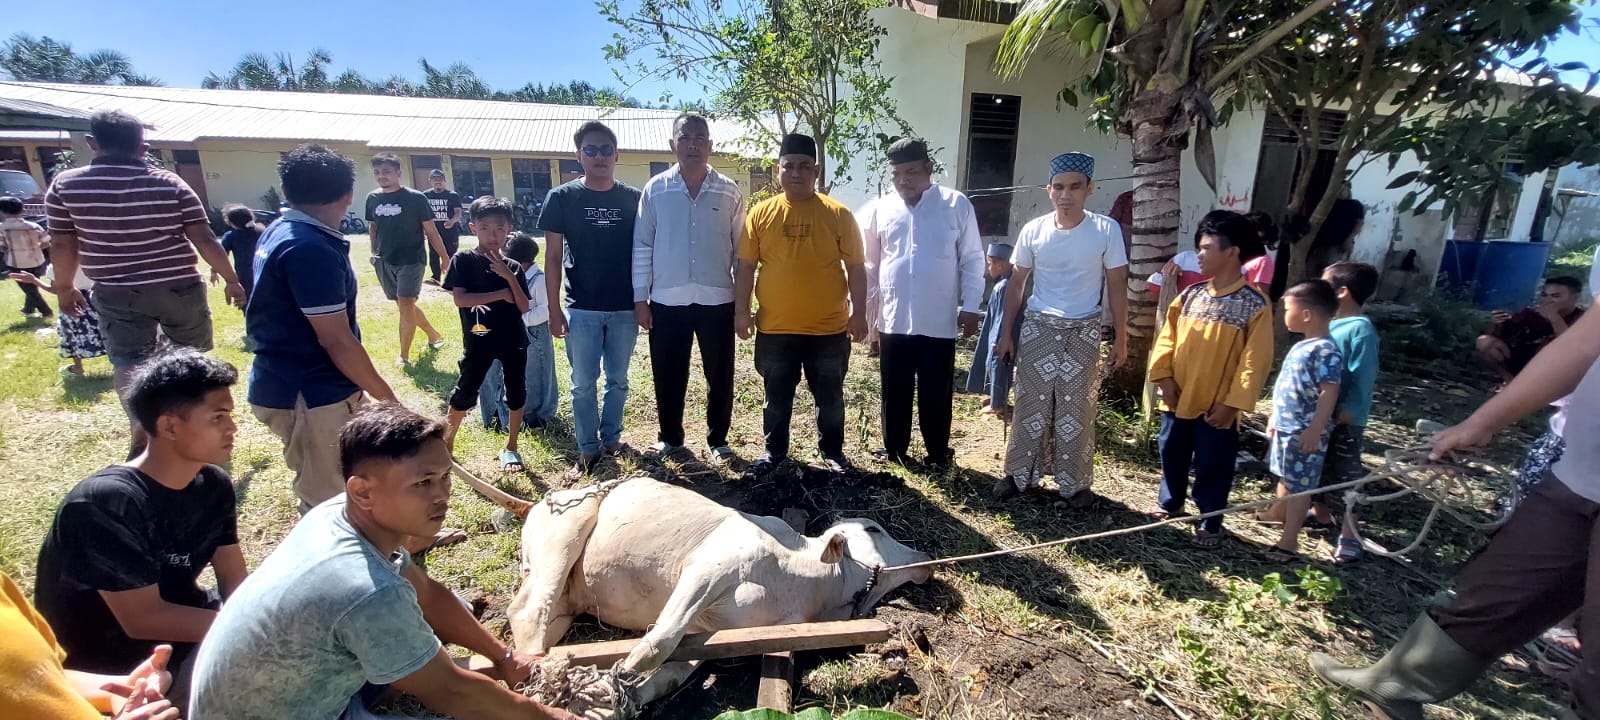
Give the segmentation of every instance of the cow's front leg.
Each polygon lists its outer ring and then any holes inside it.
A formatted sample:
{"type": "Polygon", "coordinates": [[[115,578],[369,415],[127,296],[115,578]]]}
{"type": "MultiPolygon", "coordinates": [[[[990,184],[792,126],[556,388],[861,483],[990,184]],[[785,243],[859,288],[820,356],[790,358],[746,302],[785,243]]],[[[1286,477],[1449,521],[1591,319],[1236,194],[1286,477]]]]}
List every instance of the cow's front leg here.
{"type": "Polygon", "coordinates": [[[691,558],[661,613],[652,627],[633,649],[624,662],[624,668],[641,673],[655,669],[665,662],[678,645],[694,620],[715,603],[731,595],[740,582],[738,570],[731,562],[707,563],[691,558]]]}

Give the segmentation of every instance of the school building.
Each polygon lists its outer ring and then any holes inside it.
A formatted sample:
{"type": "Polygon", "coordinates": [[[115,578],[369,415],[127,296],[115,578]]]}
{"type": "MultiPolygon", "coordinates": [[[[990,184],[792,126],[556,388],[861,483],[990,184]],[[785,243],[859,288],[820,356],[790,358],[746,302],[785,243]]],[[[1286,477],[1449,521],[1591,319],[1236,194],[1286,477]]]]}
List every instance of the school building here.
{"type": "MultiPolygon", "coordinates": [[[[676,111],[362,95],[0,82],[0,169],[26,171],[44,186],[64,150],[71,150],[80,165],[92,155],[82,139],[82,118],[103,108],[127,111],[147,125],[146,138],[165,166],[181,175],[211,208],[235,202],[262,209],[277,182],[276,165],[283,154],[302,142],[320,142],[357,162],[356,197],[376,189],[367,163],[374,154],[398,154],[416,187],[426,189],[431,170],[443,170],[452,189],[464,196],[496,195],[510,199],[520,208],[541,205],[549,188],[581,176],[572,135],[582,122],[600,119],[617,133],[619,146],[618,179],[637,187],[675,162],[668,144],[676,111]]],[[[756,163],[721,151],[711,160],[714,167],[738,181],[745,192],[770,185],[770,172],[756,163]]],[[[736,123],[710,122],[715,146],[725,151],[741,141],[745,133],[736,123]]]]}

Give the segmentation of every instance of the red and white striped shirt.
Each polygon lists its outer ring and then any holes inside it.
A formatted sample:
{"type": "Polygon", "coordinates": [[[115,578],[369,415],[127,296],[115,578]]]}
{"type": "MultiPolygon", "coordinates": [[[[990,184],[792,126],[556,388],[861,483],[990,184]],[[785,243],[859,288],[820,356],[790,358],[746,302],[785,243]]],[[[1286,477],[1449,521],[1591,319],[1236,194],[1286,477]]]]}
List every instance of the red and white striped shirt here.
{"type": "Polygon", "coordinates": [[[208,222],[206,210],[194,191],[175,173],[145,166],[98,159],[88,167],[71,169],[58,175],[47,192],[45,202],[49,229],[52,233],[73,232],[78,237],[80,269],[98,284],[110,287],[171,287],[201,280],[197,254],[183,232],[184,225],[208,222]]]}

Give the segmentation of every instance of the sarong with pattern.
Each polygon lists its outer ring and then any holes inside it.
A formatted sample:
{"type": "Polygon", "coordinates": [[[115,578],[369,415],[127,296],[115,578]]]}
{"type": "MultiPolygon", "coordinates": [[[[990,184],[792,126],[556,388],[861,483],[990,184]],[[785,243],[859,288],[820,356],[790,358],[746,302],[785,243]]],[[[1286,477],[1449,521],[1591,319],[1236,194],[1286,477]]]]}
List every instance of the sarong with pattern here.
{"type": "Polygon", "coordinates": [[[1016,367],[1014,421],[1005,461],[1005,473],[1021,490],[1036,485],[1044,475],[1054,475],[1064,497],[1089,489],[1093,482],[1094,426],[1101,368],[1099,315],[1082,319],[1066,319],[1029,310],[1023,316],[1016,367]]]}

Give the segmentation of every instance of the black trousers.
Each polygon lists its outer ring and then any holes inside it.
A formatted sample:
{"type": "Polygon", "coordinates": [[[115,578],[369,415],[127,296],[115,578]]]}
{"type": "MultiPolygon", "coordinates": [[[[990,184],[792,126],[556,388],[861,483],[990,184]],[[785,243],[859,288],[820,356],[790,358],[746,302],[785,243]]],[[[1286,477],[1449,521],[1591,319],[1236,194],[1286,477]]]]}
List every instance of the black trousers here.
{"type": "MultiPolygon", "coordinates": [[[[52,316],[53,310],[43,297],[39,288],[31,283],[17,282],[24,295],[24,301],[23,311],[36,311],[46,317],[52,316]]],[[[16,268],[8,266],[4,266],[7,271],[14,272],[24,272],[42,278],[49,266],[48,263],[36,267],[26,268],[16,268]]]]}
{"type": "Polygon", "coordinates": [[[731,419],[733,403],[735,340],[733,304],[673,306],[652,302],[650,306],[653,322],[648,338],[659,424],[658,440],[674,446],[683,445],[686,439],[683,425],[693,346],[698,341],[707,390],[705,412],[708,445],[713,448],[726,445],[731,419]]]}
{"type": "Polygon", "coordinates": [[[464,342],[463,355],[458,364],[460,376],[449,400],[450,409],[461,411],[469,410],[477,404],[479,391],[490,368],[494,361],[500,361],[504,374],[506,407],[512,411],[520,410],[525,406],[527,353],[526,334],[518,334],[514,338],[498,341],[464,342]],[[514,341],[521,338],[521,344],[514,341]]]}
{"type": "Polygon", "coordinates": [[[954,386],[955,339],[916,335],[880,334],[881,407],[885,448],[891,458],[900,459],[906,455],[910,444],[913,398],[915,394],[920,429],[926,450],[932,460],[942,461],[948,458],[954,386]]]}
{"type": "MultiPolygon", "coordinates": [[[[448,257],[452,256],[459,250],[460,236],[458,225],[451,225],[448,229],[438,229],[448,257]]],[[[437,252],[430,243],[425,243],[428,249],[430,273],[430,277],[437,282],[441,279],[441,259],[437,252]]],[[[435,220],[435,227],[439,228],[442,224],[435,220]]]]}
{"type": "Polygon", "coordinates": [[[787,457],[790,447],[790,425],[796,388],[803,374],[815,402],[820,451],[825,456],[842,455],[844,440],[844,403],[843,386],[850,354],[850,337],[844,333],[820,336],[792,334],[758,333],[755,342],[754,364],[763,381],[765,396],[763,424],[767,454],[775,461],[787,457]]]}

